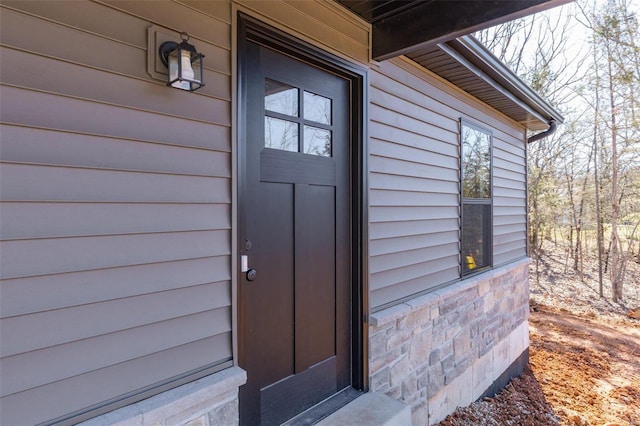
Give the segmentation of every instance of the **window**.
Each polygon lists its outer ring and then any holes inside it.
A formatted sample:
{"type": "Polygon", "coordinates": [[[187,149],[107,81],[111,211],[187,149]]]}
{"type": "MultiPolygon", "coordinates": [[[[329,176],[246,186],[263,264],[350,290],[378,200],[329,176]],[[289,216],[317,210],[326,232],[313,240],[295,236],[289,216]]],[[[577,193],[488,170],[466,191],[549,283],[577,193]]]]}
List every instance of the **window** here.
{"type": "Polygon", "coordinates": [[[328,98],[275,81],[267,79],[265,83],[265,148],[296,152],[325,157],[332,157],[332,100],[328,98]],[[303,95],[300,100],[301,91],[303,95]]]}
{"type": "Polygon", "coordinates": [[[490,131],[461,120],[461,192],[462,206],[461,210],[462,236],[461,248],[462,274],[467,275],[491,266],[492,258],[492,172],[492,135],[490,131]]]}

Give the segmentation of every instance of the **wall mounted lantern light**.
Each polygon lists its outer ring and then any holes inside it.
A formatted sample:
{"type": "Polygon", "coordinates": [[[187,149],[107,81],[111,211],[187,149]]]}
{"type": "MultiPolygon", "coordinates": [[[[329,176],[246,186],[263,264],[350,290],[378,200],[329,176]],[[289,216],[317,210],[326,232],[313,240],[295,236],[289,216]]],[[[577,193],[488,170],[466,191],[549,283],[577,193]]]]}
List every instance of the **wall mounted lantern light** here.
{"type": "Polygon", "coordinates": [[[194,91],[205,85],[203,81],[203,61],[204,55],[197,52],[194,46],[188,43],[189,37],[187,33],[183,32],[180,35],[183,42],[179,43],[168,41],[161,44],[159,48],[160,59],[169,71],[167,85],[176,88],[189,91],[194,91]]]}

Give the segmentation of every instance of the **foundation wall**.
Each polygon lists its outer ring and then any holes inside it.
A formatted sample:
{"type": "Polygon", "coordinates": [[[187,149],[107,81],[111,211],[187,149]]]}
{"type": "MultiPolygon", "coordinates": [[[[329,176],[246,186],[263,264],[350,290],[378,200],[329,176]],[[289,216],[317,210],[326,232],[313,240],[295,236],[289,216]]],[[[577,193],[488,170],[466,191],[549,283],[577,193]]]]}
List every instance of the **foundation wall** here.
{"type": "Polygon", "coordinates": [[[143,425],[166,426],[170,425],[179,426],[211,426],[215,425],[226,426],[237,425],[239,417],[238,404],[238,388],[246,382],[246,372],[238,367],[233,367],[165,392],[155,396],[110,412],[79,424],[79,426],[125,426],[143,425]]]}
{"type": "Polygon", "coordinates": [[[384,393],[412,407],[412,419],[415,424],[435,424],[459,406],[465,406],[484,395],[501,376],[513,366],[523,365],[521,361],[528,348],[528,259],[475,276],[429,294],[370,315],[370,386],[372,391],[384,393]]]}

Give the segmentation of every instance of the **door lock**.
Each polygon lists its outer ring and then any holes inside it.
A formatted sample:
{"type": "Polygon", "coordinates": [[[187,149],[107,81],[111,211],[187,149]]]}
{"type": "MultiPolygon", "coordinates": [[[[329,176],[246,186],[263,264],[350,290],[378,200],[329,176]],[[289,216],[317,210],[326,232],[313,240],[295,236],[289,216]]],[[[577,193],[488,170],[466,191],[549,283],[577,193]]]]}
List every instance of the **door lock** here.
{"type": "Polygon", "coordinates": [[[241,255],[240,264],[241,262],[241,271],[242,273],[246,273],[246,277],[248,281],[252,281],[256,279],[257,273],[257,271],[248,267],[248,256],[246,255],[241,255]]]}
{"type": "Polygon", "coordinates": [[[247,280],[249,281],[253,281],[255,280],[257,275],[257,271],[253,269],[249,269],[246,274],[247,280]]]}

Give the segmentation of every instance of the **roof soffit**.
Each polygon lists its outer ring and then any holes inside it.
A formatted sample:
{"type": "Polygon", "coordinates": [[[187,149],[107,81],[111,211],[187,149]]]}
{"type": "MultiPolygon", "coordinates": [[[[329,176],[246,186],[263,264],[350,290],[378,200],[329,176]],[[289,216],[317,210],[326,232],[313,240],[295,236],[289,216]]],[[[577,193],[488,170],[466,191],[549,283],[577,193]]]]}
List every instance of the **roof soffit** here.
{"type": "Polygon", "coordinates": [[[335,0],[372,24],[372,57],[376,60],[384,60],[407,53],[413,50],[436,45],[476,31],[570,2],[571,0],[411,0],[404,1],[389,0],[335,0]]]}

